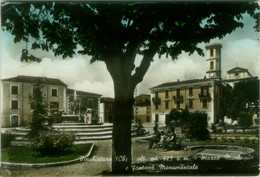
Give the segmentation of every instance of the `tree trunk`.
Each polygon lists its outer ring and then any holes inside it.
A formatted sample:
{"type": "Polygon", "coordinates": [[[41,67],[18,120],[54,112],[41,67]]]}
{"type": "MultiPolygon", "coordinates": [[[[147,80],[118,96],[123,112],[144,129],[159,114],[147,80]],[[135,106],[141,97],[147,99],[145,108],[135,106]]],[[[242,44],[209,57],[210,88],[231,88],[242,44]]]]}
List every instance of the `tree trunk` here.
{"type": "Polygon", "coordinates": [[[145,74],[149,67],[153,57],[157,50],[153,49],[161,44],[155,43],[151,49],[152,52],[148,52],[144,55],[142,63],[139,67],[135,69],[134,62],[136,54],[140,46],[134,44],[127,49],[130,50],[126,54],[122,55],[121,54],[112,56],[108,56],[109,60],[105,62],[108,70],[113,80],[114,84],[115,101],[113,108],[113,123],[112,146],[112,174],[130,174],[132,171],[132,152],[131,129],[131,123],[133,118],[134,90],[137,84],[141,82],[145,74]],[[135,70],[135,74],[132,75],[132,71],[135,70]],[[132,51],[129,48],[133,49],[132,51]]]}
{"type": "Polygon", "coordinates": [[[128,174],[132,172],[131,166],[132,160],[132,152],[131,129],[131,124],[133,117],[133,102],[134,104],[133,94],[134,90],[129,87],[128,86],[127,82],[126,81],[124,82],[120,82],[120,84],[114,84],[115,86],[115,100],[113,108],[113,126],[112,149],[112,170],[113,174],[128,174]]]}

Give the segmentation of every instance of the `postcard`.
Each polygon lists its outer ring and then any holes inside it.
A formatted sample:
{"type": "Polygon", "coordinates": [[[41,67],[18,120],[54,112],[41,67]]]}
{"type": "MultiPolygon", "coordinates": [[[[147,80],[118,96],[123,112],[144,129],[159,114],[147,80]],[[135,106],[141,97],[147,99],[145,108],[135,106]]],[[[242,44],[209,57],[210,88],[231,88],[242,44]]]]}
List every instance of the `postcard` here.
{"type": "Polygon", "coordinates": [[[176,176],[213,176],[217,175],[238,176],[254,176],[259,174],[259,78],[260,74],[259,25],[259,3],[251,1],[113,1],[2,1],[1,6],[1,42],[0,75],[1,79],[0,96],[1,130],[1,176],[8,176],[176,176]]]}

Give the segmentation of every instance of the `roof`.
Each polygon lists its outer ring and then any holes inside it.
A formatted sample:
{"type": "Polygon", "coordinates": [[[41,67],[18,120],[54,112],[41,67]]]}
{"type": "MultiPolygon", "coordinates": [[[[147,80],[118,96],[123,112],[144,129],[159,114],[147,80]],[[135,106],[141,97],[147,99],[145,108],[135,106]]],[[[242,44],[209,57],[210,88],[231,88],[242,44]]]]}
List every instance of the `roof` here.
{"type": "Polygon", "coordinates": [[[114,102],[114,98],[108,97],[102,97],[100,100],[101,103],[106,102],[114,102]]]}
{"type": "Polygon", "coordinates": [[[158,88],[169,87],[175,86],[179,86],[188,84],[192,84],[202,82],[215,81],[217,80],[213,80],[210,78],[208,79],[197,79],[187,80],[181,81],[169,82],[158,85],[154,87],[150,88],[150,90],[158,88]]]}
{"type": "Polygon", "coordinates": [[[98,94],[89,92],[77,90],[68,88],[67,90],[67,94],[69,94],[74,95],[74,91],[76,91],[77,95],[78,95],[85,96],[83,95],[91,96],[95,96],[99,97],[102,95],[98,94]]]}
{"type": "Polygon", "coordinates": [[[137,96],[135,96],[135,98],[140,97],[150,97],[150,95],[148,94],[141,94],[137,96]]]}
{"type": "Polygon", "coordinates": [[[252,77],[244,78],[230,79],[225,79],[221,81],[224,82],[228,82],[226,83],[232,82],[241,81],[245,81],[258,79],[258,77],[256,76],[252,77]]]}
{"type": "Polygon", "coordinates": [[[68,86],[65,83],[58,79],[43,77],[26,76],[22,75],[18,75],[17,77],[8,78],[4,79],[1,80],[4,81],[19,82],[28,83],[34,83],[41,82],[42,84],[51,85],[57,85],[68,86]]]}
{"type": "Polygon", "coordinates": [[[236,67],[226,72],[228,73],[228,74],[242,72],[248,72],[250,75],[251,77],[251,75],[248,70],[248,69],[243,68],[239,67],[236,67]]]}
{"type": "Polygon", "coordinates": [[[221,43],[215,42],[214,43],[210,43],[205,46],[206,50],[208,48],[211,48],[217,46],[222,47],[221,43]]]}

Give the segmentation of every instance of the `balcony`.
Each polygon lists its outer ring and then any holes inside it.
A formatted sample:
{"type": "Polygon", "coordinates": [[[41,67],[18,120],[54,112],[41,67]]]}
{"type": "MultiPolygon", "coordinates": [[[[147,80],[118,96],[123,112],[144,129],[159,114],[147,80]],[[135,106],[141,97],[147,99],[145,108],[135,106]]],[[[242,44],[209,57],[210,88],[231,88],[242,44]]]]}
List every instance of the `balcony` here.
{"type": "Polygon", "coordinates": [[[153,96],[152,100],[154,104],[156,104],[160,105],[161,103],[161,99],[159,98],[154,98],[153,96]]]}
{"type": "Polygon", "coordinates": [[[205,94],[200,93],[199,96],[199,97],[202,101],[202,99],[207,99],[209,102],[211,99],[211,97],[209,93],[205,94]]]}
{"type": "Polygon", "coordinates": [[[183,100],[183,96],[177,95],[178,96],[173,96],[173,100],[176,102],[180,101],[178,102],[183,103],[184,99],[183,100]]]}

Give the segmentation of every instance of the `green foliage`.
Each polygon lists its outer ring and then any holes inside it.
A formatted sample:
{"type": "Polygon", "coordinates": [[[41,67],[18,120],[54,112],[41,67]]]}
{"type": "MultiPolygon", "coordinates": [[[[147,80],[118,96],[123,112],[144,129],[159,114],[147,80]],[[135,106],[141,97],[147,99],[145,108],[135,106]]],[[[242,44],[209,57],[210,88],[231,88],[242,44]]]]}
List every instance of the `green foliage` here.
{"type": "Polygon", "coordinates": [[[41,133],[38,138],[37,136],[35,143],[33,145],[33,150],[40,155],[43,156],[49,155],[49,156],[58,154],[62,154],[66,152],[70,151],[71,148],[73,144],[73,142],[75,138],[75,134],[71,133],[49,131],[48,131],[46,132],[41,132],[41,133]]]}
{"type": "Polygon", "coordinates": [[[237,119],[239,116],[240,112],[237,110],[243,110],[243,102],[239,100],[235,99],[236,100],[233,100],[232,104],[230,110],[229,108],[228,116],[231,117],[232,120],[237,120],[237,119]]]}
{"type": "MultiPolygon", "coordinates": [[[[185,2],[173,3],[131,3],[127,2],[117,3],[97,3],[93,2],[55,3],[50,2],[46,3],[32,2],[34,3],[21,3],[17,4],[9,3],[3,3],[2,8],[2,23],[3,29],[8,31],[15,36],[15,42],[34,40],[31,47],[33,49],[52,50],[55,55],[61,55],[64,57],[71,57],[77,53],[86,54],[92,56],[92,61],[101,60],[103,61],[112,59],[110,54],[128,54],[128,52],[132,52],[143,55],[148,52],[159,51],[159,55],[165,55],[175,58],[184,51],[190,54],[197,52],[202,56],[203,50],[196,46],[202,42],[207,42],[216,37],[221,38],[235,29],[243,26],[242,22],[236,21],[242,18],[241,13],[248,13],[257,20],[258,16],[256,9],[258,8],[256,3],[250,4],[245,2],[237,3],[217,3],[211,2],[189,3],[185,2]],[[128,41],[129,45],[123,45],[128,41]],[[172,41],[172,45],[167,44],[172,41]]],[[[30,58],[33,60],[39,60],[36,58],[30,58]]]]}
{"type": "Polygon", "coordinates": [[[192,138],[196,139],[197,140],[206,140],[210,139],[209,132],[207,128],[208,126],[208,117],[206,113],[204,112],[198,111],[194,111],[196,112],[191,112],[190,115],[189,124],[190,122],[190,131],[192,138]]]}
{"type": "Polygon", "coordinates": [[[186,137],[198,140],[206,140],[210,138],[209,132],[207,128],[208,126],[208,117],[206,113],[201,111],[189,112],[188,109],[186,109],[182,111],[179,111],[174,109],[169,113],[168,120],[169,122],[173,122],[173,125],[177,126],[181,126],[186,136],[186,137]]]}
{"type": "Polygon", "coordinates": [[[40,131],[46,130],[46,129],[44,125],[44,121],[46,120],[47,116],[47,105],[42,94],[41,89],[43,87],[41,84],[37,83],[34,87],[33,94],[31,98],[31,106],[33,109],[33,111],[31,115],[31,120],[29,124],[30,128],[30,132],[28,133],[28,137],[33,138],[38,136],[40,131]]]}
{"type": "Polygon", "coordinates": [[[81,157],[87,154],[91,148],[92,144],[85,144],[81,145],[75,145],[72,147],[70,152],[63,154],[58,154],[54,156],[40,156],[35,153],[31,147],[12,147],[4,149],[2,149],[1,154],[1,160],[5,162],[27,163],[46,163],[59,162],[71,160],[81,157]]]}
{"type": "Polygon", "coordinates": [[[11,141],[15,140],[15,138],[16,136],[12,134],[8,133],[1,133],[1,148],[4,148],[12,146],[11,145],[11,141]]]}
{"type": "Polygon", "coordinates": [[[237,110],[241,110],[253,113],[257,113],[259,110],[258,111],[259,99],[259,80],[257,79],[253,79],[255,80],[249,80],[236,83],[233,90],[233,94],[234,100],[240,102],[240,104],[239,104],[235,102],[234,104],[238,104],[237,108],[241,108],[237,110]]]}
{"type": "Polygon", "coordinates": [[[234,87],[232,91],[232,97],[233,101],[228,113],[228,116],[232,118],[233,120],[237,120],[240,114],[240,112],[248,112],[252,114],[257,113],[258,113],[259,97],[259,81],[258,79],[254,79],[252,80],[248,80],[235,83],[234,87]]]}
{"type": "Polygon", "coordinates": [[[243,129],[247,128],[253,124],[252,115],[252,114],[245,112],[241,112],[239,115],[238,123],[243,129]]]}

